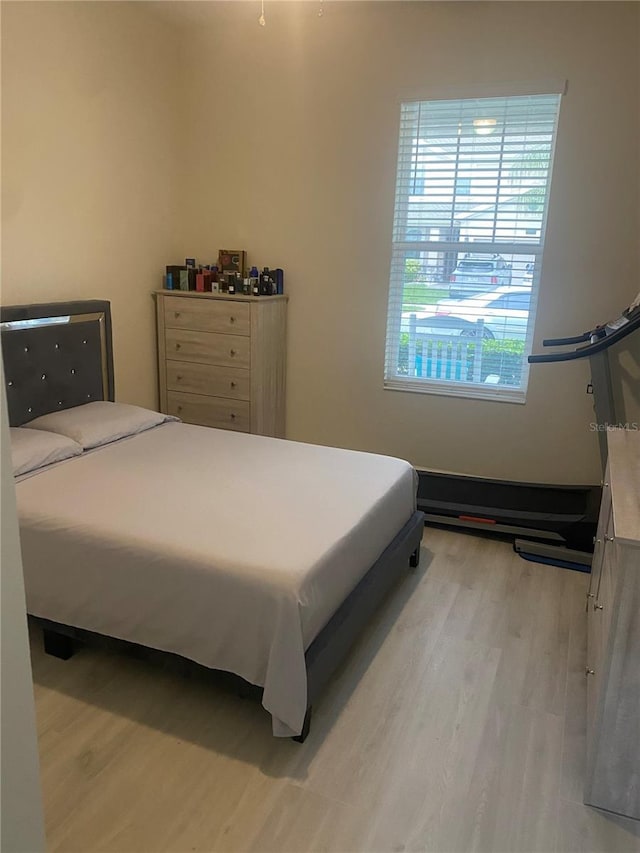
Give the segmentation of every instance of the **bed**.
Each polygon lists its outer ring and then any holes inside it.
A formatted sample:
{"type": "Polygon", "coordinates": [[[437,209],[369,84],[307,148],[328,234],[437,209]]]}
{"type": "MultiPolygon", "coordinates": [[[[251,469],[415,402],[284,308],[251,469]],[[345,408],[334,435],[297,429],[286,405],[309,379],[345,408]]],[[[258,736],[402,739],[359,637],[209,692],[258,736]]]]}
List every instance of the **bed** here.
{"type": "MultiPolygon", "coordinates": [[[[408,463],[394,458],[190,425],[158,415],[159,421],[94,447],[82,447],[76,455],[43,466],[15,478],[28,612],[43,623],[46,651],[66,659],[72,654],[74,637],[97,634],[178,655],[209,668],[231,672],[260,690],[263,706],[271,714],[274,734],[304,740],[308,734],[313,704],[376,608],[410,565],[418,563],[425,516],[415,510],[416,474],[408,463]]],[[[0,314],[9,421],[13,428],[58,418],[75,423],[90,411],[120,412],[115,402],[109,302],[91,301],[3,307],[0,314]]]]}

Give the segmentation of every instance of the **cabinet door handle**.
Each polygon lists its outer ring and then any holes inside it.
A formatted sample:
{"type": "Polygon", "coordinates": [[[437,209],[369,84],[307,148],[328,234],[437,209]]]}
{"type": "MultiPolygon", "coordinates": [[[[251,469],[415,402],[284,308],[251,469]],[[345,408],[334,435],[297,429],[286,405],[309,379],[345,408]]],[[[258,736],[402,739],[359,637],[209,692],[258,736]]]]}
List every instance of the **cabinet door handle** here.
{"type": "Polygon", "coordinates": [[[595,674],[595,670],[592,669],[586,666],[585,673],[586,676],[595,674]]]}
{"type": "Polygon", "coordinates": [[[174,318],[177,319],[180,317],[180,312],[174,312],[174,318]]]}
{"type": "Polygon", "coordinates": [[[595,602],[593,606],[594,611],[597,610],[603,610],[603,604],[595,602]]]}
{"type": "Polygon", "coordinates": [[[614,541],[614,537],[612,536],[605,535],[605,541],[612,542],[614,541]]]}

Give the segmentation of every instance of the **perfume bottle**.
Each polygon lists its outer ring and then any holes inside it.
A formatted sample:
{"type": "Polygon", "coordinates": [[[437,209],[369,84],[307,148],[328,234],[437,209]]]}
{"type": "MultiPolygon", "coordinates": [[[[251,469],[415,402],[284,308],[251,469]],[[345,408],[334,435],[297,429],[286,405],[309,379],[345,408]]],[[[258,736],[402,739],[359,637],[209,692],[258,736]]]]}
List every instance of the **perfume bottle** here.
{"type": "Polygon", "coordinates": [[[263,271],[260,275],[259,280],[259,295],[271,295],[271,280],[269,271],[269,267],[264,267],[263,271]]]}

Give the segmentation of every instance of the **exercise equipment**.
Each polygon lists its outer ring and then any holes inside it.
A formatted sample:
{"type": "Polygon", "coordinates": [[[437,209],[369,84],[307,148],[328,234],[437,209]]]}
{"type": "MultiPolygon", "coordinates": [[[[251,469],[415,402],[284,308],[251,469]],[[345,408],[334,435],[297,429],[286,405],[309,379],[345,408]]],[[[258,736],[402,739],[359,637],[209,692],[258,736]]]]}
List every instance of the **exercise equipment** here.
{"type": "MultiPolygon", "coordinates": [[[[419,471],[417,507],[424,512],[427,523],[494,534],[515,539],[514,548],[523,558],[587,572],[590,568],[601,497],[601,486],[559,486],[514,482],[423,471],[419,471]]],[[[543,341],[544,346],[564,347],[585,344],[570,351],[561,351],[529,356],[531,364],[552,363],[589,358],[591,366],[591,379],[587,391],[593,395],[597,423],[603,425],[599,433],[603,472],[606,466],[606,425],[618,425],[624,419],[616,409],[611,378],[608,350],[640,327],[640,293],[632,304],[615,320],[577,336],[543,341]]]]}
{"type": "MultiPolygon", "coordinates": [[[[606,433],[608,429],[624,425],[624,413],[618,410],[613,388],[609,349],[640,328],[640,292],[629,307],[616,319],[576,336],[543,340],[543,346],[565,347],[583,344],[571,350],[528,356],[530,364],[556,363],[589,358],[591,372],[591,380],[586,391],[593,396],[603,475],[607,464],[607,446],[606,433]]],[[[571,568],[590,569],[591,554],[571,552],[561,547],[519,539],[515,539],[514,548],[523,558],[563,565],[569,563],[571,568]]]]}

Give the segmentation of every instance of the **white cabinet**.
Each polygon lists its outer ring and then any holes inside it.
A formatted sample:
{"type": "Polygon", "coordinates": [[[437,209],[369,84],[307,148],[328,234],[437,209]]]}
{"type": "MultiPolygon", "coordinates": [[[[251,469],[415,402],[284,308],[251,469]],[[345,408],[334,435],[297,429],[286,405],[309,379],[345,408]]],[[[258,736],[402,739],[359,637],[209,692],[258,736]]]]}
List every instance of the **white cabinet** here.
{"type": "Polygon", "coordinates": [[[287,296],[258,297],[179,291],[160,291],[156,293],[160,411],[179,416],[184,422],[278,437],[285,437],[286,338],[287,296]]]}
{"type": "Polygon", "coordinates": [[[640,820],[640,433],[615,429],[608,434],[609,460],[605,480],[589,591],[587,595],[588,642],[586,676],[588,680],[587,697],[587,765],[585,803],[640,820]]]}

